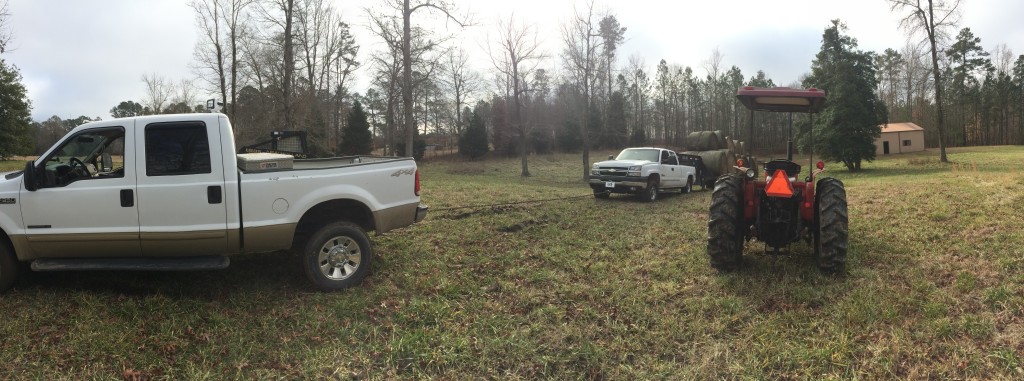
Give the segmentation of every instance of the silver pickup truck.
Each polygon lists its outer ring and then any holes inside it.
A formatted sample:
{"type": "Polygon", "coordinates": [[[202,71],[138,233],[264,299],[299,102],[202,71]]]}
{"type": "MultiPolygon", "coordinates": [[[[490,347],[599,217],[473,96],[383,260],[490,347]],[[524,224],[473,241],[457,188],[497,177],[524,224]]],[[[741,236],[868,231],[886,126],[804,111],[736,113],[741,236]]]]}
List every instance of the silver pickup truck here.
{"type": "Polygon", "coordinates": [[[672,150],[660,148],[646,147],[642,148],[626,148],[615,157],[610,156],[608,161],[593,163],[589,183],[596,198],[608,198],[611,193],[629,193],[638,195],[644,201],[656,201],[659,191],[678,189],[685,193],[690,192],[696,179],[696,171],[694,167],[686,165],[680,165],[676,152],[672,150]]]}
{"type": "Polygon", "coordinates": [[[355,285],[368,273],[373,251],[367,231],[379,234],[423,220],[428,209],[420,203],[420,179],[416,164],[411,158],[359,156],[300,160],[283,154],[236,154],[233,130],[225,114],[177,114],[116,119],[90,123],[75,128],[23,170],[0,176],[0,291],[10,287],[25,263],[36,271],[93,270],[185,270],[226,268],[232,255],[298,248],[306,275],[319,288],[331,290],[355,285]]]}

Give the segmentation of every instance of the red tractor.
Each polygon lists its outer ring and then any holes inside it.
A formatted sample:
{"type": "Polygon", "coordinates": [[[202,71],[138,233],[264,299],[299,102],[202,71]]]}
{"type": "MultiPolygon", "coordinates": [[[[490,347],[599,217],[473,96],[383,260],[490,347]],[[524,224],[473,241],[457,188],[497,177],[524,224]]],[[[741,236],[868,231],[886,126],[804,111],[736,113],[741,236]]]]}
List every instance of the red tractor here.
{"type": "MultiPolygon", "coordinates": [[[[823,108],[826,99],[824,91],[816,89],[770,88],[747,87],[737,90],[737,99],[750,110],[750,133],[746,152],[735,168],[741,172],[720,176],[715,183],[709,212],[707,249],[711,266],[721,271],[735,270],[741,265],[745,240],[758,239],[773,249],[772,254],[780,254],[780,249],[800,240],[813,244],[818,267],[825,272],[843,272],[848,244],[848,220],[846,194],[843,183],[837,179],[827,177],[816,179],[824,169],[824,162],[818,161],[815,169],[801,179],[801,166],[793,161],[792,124],[792,112],[816,114],[823,108]],[[786,159],[774,159],[764,163],[764,179],[758,179],[757,164],[752,158],[754,111],[789,112],[789,136],[786,159]]],[[[812,153],[809,163],[814,163],[812,153]]]]}

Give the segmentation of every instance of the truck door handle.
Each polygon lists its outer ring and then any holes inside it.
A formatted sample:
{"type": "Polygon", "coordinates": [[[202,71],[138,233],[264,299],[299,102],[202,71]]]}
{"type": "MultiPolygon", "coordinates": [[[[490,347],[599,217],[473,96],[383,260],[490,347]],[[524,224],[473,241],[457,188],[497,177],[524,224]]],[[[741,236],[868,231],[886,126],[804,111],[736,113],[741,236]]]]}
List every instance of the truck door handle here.
{"type": "Polygon", "coordinates": [[[129,189],[121,189],[120,192],[120,203],[122,207],[134,207],[134,201],[133,190],[129,189]]]}
{"type": "Polygon", "coordinates": [[[208,186],[207,190],[208,204],[220,204],[222,201],[222,197],[221,186],[208,186]]]}

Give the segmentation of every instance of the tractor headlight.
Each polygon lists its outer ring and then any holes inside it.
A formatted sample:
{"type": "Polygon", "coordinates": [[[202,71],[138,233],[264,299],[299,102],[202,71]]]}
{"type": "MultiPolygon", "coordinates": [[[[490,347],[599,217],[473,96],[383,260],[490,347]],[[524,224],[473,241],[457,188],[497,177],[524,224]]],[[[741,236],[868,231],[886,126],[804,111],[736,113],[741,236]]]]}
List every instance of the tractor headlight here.
{"type": "Polygon", "coordinates": [[[756,176],[755,171],[753,168],[747,168],[745,172],[745,176],[750,179],[752,179],[756,176]]]}
{"type": "Polygon", "coordinates": [[[640,173],[642,166],[629,166],[627,170],[627,176],[640,176],[640,173]]]}

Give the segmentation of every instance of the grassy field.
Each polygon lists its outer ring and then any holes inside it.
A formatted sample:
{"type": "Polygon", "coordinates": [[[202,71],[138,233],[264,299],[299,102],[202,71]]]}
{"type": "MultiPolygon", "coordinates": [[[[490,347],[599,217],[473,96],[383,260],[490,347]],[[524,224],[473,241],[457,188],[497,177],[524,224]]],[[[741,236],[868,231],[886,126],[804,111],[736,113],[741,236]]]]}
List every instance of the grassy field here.
{"type": "Polygon", "coordinates": [[[806,245],[794,245],[790,256],[766,256],[762,244],[747,244],[745,268],[723,276],[710,269],[705,250],[710,192],[666,196],[651,205],[623,196],[596,201],[581,180],[580,158],[574,154],[530,157],[531,178],[520,179],[518,159],[477,162],[434,162],[421,165],[425,200],[433,209],[424,223],[372,238],[378,255],[373,273],[360,287],[337,293],[317,293],[308,286],[294,257],[282,254],[240,257],[224,271],[184,273],[85,272],[29,274],[0,299],[0,379],[433,379],[1024,379],[1024,179],[1020,166],[1024,147],[950,149],[951,164],[938,163],[936,152],[888,157],[865,165],[865,171],[853,175],[830,163],[831,174],[846,182],[850,209],[850,250],[846,276],[819,274],[806,245]],[[475,208],[463,206],[514,202],[522,204],[475,208]],[[560,201],[530,201],[578,196],[560,201]]]}

